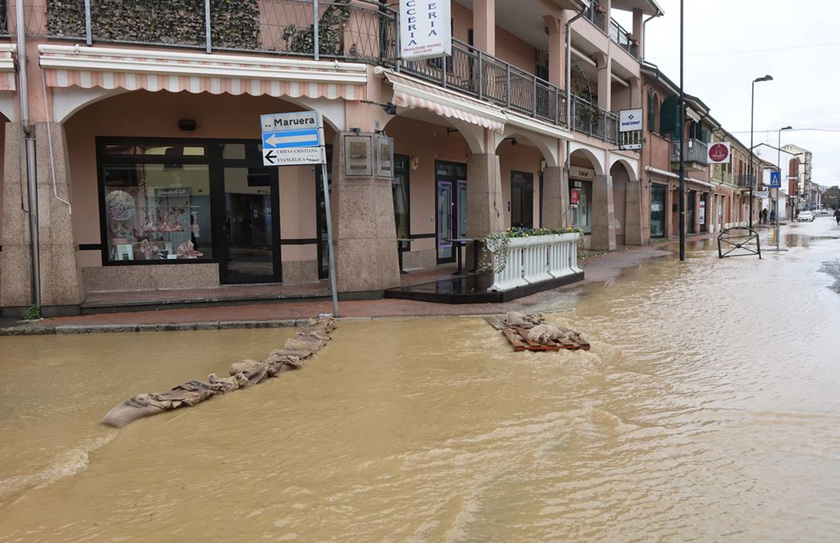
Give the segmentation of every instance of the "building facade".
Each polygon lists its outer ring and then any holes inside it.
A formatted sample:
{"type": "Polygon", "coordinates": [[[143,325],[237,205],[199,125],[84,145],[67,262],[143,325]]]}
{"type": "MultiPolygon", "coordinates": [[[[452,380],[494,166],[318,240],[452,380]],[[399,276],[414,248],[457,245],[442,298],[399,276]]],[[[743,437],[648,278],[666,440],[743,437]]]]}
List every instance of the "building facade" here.
{"type": "Polygon", "coordinates": [[[348,296],[374,296],[400,284],[397,239],[407,240],[406,268],[427,269],[455,261],[453,239],[482,236],[513,226],[580,226],[593,250],[643,244],[649,240],[641,153],[617,150],[619,110],[644,107],[640,63],[646,19],[663,13],[654,0],[553,1],[459,0],[451,3],[452,56],[414,61],[398,61],[399,14],[391,4],[344,0],[313,2],[287,0],[181,1],[162,4],[97,0],[86,2],[25,2],[21,18],[15,2],[5,3],[0,46],[0,112],[3,116],[2,229],[0,233],[0,306],[7,314],[19,314],[33,302],[30,217],[37,226],[41,305],[47,314],[79,312],[89,293],[215,287],[227,284],[314,284],[327,278],[326,208],[319,190],[320,169],[309,166],[264,167],[258,121],[262,114],[315,110],[325,122],[339,291],[348,296]],[[620,10],[630,14],[633,29],[626,30],[611,17],[620,10]],[[35,183],[38,205],[28,205],[27,171],[35,183]],[[374,169],[373,157],[393,151],[393,160],[374,169]]]}

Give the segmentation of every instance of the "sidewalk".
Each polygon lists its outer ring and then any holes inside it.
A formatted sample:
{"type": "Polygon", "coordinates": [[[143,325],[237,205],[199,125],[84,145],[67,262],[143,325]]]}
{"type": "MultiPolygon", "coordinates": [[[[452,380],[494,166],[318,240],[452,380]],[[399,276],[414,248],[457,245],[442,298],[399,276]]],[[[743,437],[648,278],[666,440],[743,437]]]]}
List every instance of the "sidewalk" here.
{"type": "MultiPolygon", "coordinates": [[[[237,328],[266,328],[288,326],[300,326],[305,320],[323,313],[332,313],[333,309],[330,298],[288,300],[275,303],[125,312],[52,318],[30,323],[0,323],[0,335],[61,334],[107,332],[193,330],[237,328]]],[[[622,269],[638,266],[647,259],[671,255],[676,241],[667,241],[651,246],[635,247],[586,258],[580,263],[585,272],[584,281],[556,289],[539,293],[504,304],[474,304],[452,305],[391,299],[344,301],[339,303],[341,318],[368,318],[475,315],[498,314],[513,310],[526,312],[551,301],[588,283],[608,281],[618,276],[622,269]]],[[[712,238],[715,234],[692,236],[691,242],[712,238]]]]}

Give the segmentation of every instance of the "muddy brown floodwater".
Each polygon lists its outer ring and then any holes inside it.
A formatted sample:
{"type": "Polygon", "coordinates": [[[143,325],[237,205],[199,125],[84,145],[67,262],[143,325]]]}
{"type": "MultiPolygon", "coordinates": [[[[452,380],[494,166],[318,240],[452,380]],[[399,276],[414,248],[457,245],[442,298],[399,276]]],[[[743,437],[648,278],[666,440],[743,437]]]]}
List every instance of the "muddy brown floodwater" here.
{"type": "Polygon", "coordinates": [[[257,330],[2,338],[0,366],[0,541],[360,541],[364,542],[703,541],[836,541],[840,520],[840,296],[830,288],[835,278],[819,270],[840,258],[840,230],[824,219],[786,229],[787,253],[719,261],[710,242],[690,245],[687,264],[670,257],[650,260],[613,281],[564,291],[541,309],[557,311],[548,320],[580,330],[593,343],[591,352],[513,353],[502,337],[479,318],[465,317],[342,322],[331,343],[309,366],[249,390],[136,423],[118,432],[98,425],[99,418],[115,403],[137,392],[161,389],[226,368],[238,358],[263,356],[293,331],[257,330]]]}

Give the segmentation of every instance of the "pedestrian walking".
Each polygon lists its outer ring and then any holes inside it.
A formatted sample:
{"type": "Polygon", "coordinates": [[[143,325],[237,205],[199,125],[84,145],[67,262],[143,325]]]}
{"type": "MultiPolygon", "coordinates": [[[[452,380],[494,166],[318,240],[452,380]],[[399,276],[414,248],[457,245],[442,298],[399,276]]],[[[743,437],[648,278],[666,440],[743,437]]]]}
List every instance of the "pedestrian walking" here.
{"type": "Polygon", "coordinates": [[[836,220],[837,225],[840,225],[840,205],[839,207],[835,209],[834,216],[834,217],[836,220]]]}
{"type": "Polygon", "coordinates": [[[776,214],[775,209],[770,211],[770,222],[771,224],[775,224],[776,220],[776,214]]]}
{"type": "Polygon", "coordinates": [[[761,211],[761,224],[767,224],[768,218],[768,211],[766,208],[761,211]]]}

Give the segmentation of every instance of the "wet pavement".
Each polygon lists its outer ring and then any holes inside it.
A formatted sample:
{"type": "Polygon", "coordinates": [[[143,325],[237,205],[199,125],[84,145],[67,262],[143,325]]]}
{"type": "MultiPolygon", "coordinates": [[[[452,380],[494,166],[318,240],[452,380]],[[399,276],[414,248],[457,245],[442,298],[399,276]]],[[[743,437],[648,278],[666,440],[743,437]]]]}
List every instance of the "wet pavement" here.
{"type": "Polygon", "coordinates": [[[713,239],[690,244],[685,264],[672,257],[650,258],[658,248],[626,252],[628,267],[604,266],[586,284],[538,295],[526,307],[548,312],[549,322],[581,331],[593,347],[590,352],[513,353],[505,340],[479,317],[405,318],[342,321],[331,343],[305,368],[246,391],[136,423],[119,432],[96,424],[105,411],[128,396],[221,371],[240,358],[264,356],[291,334],[292,330],[236,330],[0,338],[0,542],[23,541],[407,541],[416,542],[651,541],[834,541],[840,530],[840,349],[835,338],[840,325],[840,295],[832,289],[840,259],[840,229],[830,220],[786,227],[783,241],[791,250],[758,258],[719,259],[713,239]]]}

